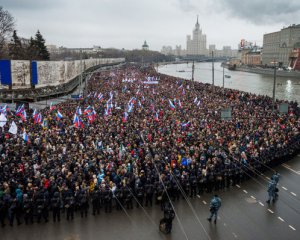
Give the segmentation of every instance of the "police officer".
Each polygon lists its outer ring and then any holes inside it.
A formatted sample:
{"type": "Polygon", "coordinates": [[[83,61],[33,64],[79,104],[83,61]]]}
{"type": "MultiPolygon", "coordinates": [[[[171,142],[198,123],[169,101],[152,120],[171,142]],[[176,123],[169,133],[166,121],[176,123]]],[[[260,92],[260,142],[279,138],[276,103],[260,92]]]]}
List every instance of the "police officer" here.
{"type": "Polygon", "coordinates": [[[196,174],[191,174],[190,177],[189,182],[190,180],[190,187],[191,191],[190,192],[190,196],[191,198],[196,197],[197,183],[197,179],[195,175],[196,174]]]}
{"type": "Polygon", "coordinates": [[[37,216],[37,222],[40,223],[42,217],[44,218],[45,222],[48,222],[48,216],[46,207],[46,200],[43,192],[41,191],[40,191],[37,196],[36,200],[37,216]]]}
{"type": "Polygon", "coordinates": [[[92,206],[92,213],[95,217],[96,213],[99,214],[100,214],[100,197],[101,197],[100,195],[101,193],[98,187],[95,187],[91,194],[92,206]]]}
{"type": "Polygon", "coordinates": [[[279,197],[278,196],[277,192],[278,192],[277,184],[278,184],[280,176],[280,175],[277,171],[272,175],[271,180],[273,180],[275,183],[275,191],[274,189],[275,193],[275,198],[279,197]]]}
{"type": "Polygon", "coordinates": [[[80,207],[81,218],[83,218],[83,216],[87,217],[88,207],[88,194],[86,190],[82,189],[81,191],[80,189],[79,198],[79,209],[80,207]]]}
{"type": "Polygon", "coordinates": [[[276,186],[276,182],[274,180],[270,180],[269,184],[268,185],[268,200],[266,202],[269,204],[272,199],[273,202],[274,203],[276,199],[275,192],[276,186]]]}
{"type": "Polygon", "coordinates": [[[214,195],[214,196],[211,201],[210,204],[210,212],[211,214],[209,218],[207,218],[207,219],[210,223],[212,219],[213,217],[214,216],[215,216],[214,221],[215,225],[217,220],[217,215],[218,211],[221,206],[221,200],[218,195],[214,195]]]}
{"type": "Polygon", "coordinates": [[[163,230],[164,230],[165,233],[170,233],[172,229],[172,222],[175,217],[175,212],[170,202],[167,202],[164,206],[164,210],[163,208],[164,214],[164,218],[160,220],[160,230],[163,230]],[[164,227],[166,228],[162,229],[163,224],[166,226],[164,227]]]}
{"type": "Polygon", "coordinates": [[[5,227],[5,223],[6,211],[7,207],[3,198],[3,196],[0,196],[0,218],[1,226],[4,227],[5,227]]]}
{"type": "Polygon", "coordinates": [[[112,210],[112,192],[110,188],[108,187],[110,186],[106,186],[106,187],[103,194],[104,202],[105,210],[106,214],[108,212],[110,213],[112,210]]]}
{"type": "Polygon", "coordinates": [[[28,192],[26,196],[24,193],[23,208],[25,224],[27,225],[29,221],[30,221],[32,225],[33,221],[34,204],[33,199],[32,192],[28,192]]]}
{"type": "Polygon", "coordinates": [[[147,181],[147,184],[145,185],[146,193],[146,200],[145,205],[147,208],[148,204],[149,203],[152,208],[152,202],[154,190],[153,184],[151,182],[149,178],[147,181]]]}
{"type": "Polygon", "coordinates": [[[67,219],[69,222],[69,219],[73,220],[74,218],[74,212],[75,202],[73,194],[71,190],[69,190],[66,196],[64,204],[66,204],[63,206],[65,206],[67,214],[67,219]]]}
{"type": "Polygon", "coordinates": [[[51,206],[53,213],[53,222],[56,222],[56,219],[59,223],[60,221],[60,214],[61,198],[59,192],[55,192],[52,198],[51,199],[51,206]]]}
{"type": "Polygon", "coordinates": [[[126,206],[127,209],[133,209],[133,203],[132,199],[133,197],[132,192],[129,187],[130,186],[126,186],[124,190],[124,199],[126,206]]]}

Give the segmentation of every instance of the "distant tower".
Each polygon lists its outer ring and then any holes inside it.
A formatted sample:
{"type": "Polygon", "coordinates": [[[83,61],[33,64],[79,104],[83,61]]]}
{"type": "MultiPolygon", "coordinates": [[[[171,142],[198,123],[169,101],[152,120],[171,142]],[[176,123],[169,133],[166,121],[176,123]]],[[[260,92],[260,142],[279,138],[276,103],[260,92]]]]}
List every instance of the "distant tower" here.
{"type": "Polygon", "coordinates": [[[143,46],[142,44],[142,50],[149,50],[149,47],[145,39],[143,46]]]}
{"type": "Polygon", "coordinates": [[[187,35],[187,54],[190,55],[205,55],[207,54],[206,41],[206,35],[202,33],[202,29],[200,27],[199,21],[199,17],[197,14],[197,19],[194,30],[193,31],[192,38],[191,35],[187,35]]]}

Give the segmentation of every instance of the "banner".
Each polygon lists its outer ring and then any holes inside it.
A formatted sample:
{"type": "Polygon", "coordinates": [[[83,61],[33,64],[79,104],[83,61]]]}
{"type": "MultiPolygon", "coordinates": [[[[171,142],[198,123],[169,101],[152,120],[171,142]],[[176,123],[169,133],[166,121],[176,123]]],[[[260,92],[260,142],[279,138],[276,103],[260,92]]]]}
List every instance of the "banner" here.
{"type": "Polygon", "coordinates": [[[11,70],[12,82],[12,86],[15,88],[29,88],[31,87],[30,72],[30,61],[28,60],[11,60],[11,70]]]}
{"type": "Polygon", "coordinates": [[[10,60],[0,60],[0,81],[2,85],[12,85],[11,68],[11,64],[10,60]]]}
{"type": "Polygon", "coordinates": [[[32,61],[32,85],[37,85],[38,83],[38,76],[37,63],[36,61],[32,61]]]}

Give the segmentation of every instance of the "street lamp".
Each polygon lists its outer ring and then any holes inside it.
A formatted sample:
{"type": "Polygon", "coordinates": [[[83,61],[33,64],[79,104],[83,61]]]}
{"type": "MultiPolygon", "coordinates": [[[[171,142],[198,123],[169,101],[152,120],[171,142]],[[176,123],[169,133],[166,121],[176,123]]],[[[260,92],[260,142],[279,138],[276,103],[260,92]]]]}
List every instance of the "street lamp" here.
{"type": "Polygon", "coordinates": [[[270,62],[274,64],[274,73],[273,88],[273,102],[272,113],[274,113],[275,107],[275,98],[276,84],[276,66],[277,62],[275,60],[272,62],[270,62]]]}

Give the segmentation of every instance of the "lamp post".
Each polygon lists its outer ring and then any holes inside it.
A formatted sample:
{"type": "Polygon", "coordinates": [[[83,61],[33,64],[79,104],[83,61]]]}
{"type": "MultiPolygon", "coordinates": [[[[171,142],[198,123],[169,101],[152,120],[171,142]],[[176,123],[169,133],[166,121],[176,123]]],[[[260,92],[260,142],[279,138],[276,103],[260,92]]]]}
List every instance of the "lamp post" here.
{"type": "Polygon", "coordinates": [[[273,87],[273,100],[272,113],[274,113],[275,107],[275,99],[276,85],[276,63],[277,63],[274,59],[274,62],[272,62],[274,65],[274,72],[273,87]]]}
{"type": "Polygon", "coordinates": [[[212,51],[212,84],[214,88],[214,51],[212,51]]]}

